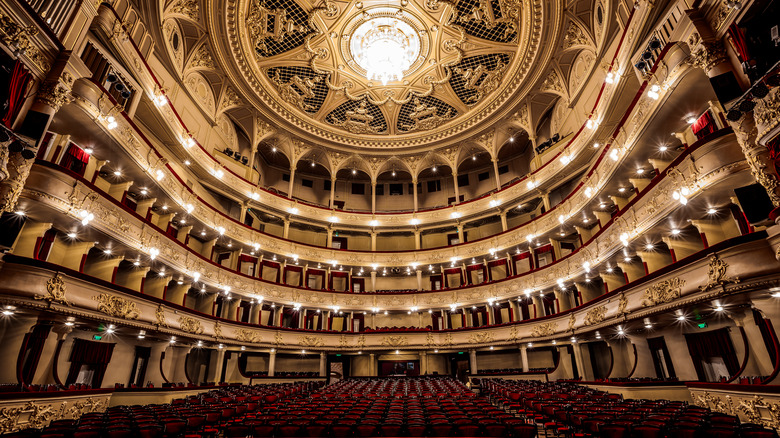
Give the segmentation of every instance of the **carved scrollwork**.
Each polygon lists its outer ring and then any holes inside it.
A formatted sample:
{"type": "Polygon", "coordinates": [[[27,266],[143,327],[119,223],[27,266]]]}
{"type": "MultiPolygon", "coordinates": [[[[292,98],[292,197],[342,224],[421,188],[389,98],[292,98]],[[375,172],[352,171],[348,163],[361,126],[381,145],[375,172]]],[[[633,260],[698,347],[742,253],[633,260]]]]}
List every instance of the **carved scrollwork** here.
{"type": "Polygon", "coordinates": [[[179,320],[179,328],[183,331],[194,334],[202,334],[204,331],[204,329],[200,321],[200,320],[190,317],[184,316],[180,316],[178,322],[179,320]]]}
{"type": "Polygon", "coordinates": [[[156,310],[155,314],[156,324],[161,327],[169,327],[166,318],[163,305],[159,304],[156,310]]]}
{"type": "Polygon", "coordinates": [[[587,326],[597,324],[603,321],[606,317],[607,312],[607,308],[604,304],[593,308],[587,311],[584,321],[584,325],[587,326]]]}
{"type": "Polygon", "coordinates": [[[676,277],[671,279],[662,281],[653,285],[646,290],[644,294],[643,306],[647,307],[655,305],[667,303],[680,297],[682,288],[686,281],[676,277]]]}
{"type": "Polygon", "coordinates": [[[102,293],[92,298],[97,301],[97,310],[110,316],[133,320],[138,319],[140,315],[140,313],[136,303],[123,298],[111,295],[106,293],[102,293]]]}
{"type": "Polygon", "coordinates": [[[548,322],[542,323],[537,325],[532,328],[531,333],[531,337],[541,337],[550,336],[555,333],[557,328],[555,322],[548,322]]]}
{"type": "Polygon", "coordinates": [[[66,298],[66,286],[62,276],[60,273],[56,273],[52,278],[48,280],[46,285],[47,291],[47,295],[36,295],[35,299],[48,301],[50,303],[60,303],[69,306],[71,305],[66,298]]]}
{"type": "Polygon", "coordinates": [[[381,339],[381,345],[385,345],[391,347],[397,347],[404,346],[408,345],[408,340],[406,336],[387,336],[381,339]]]}
{"type": "Polygon", "coordinates": [[[237,329],[235,335],[235,339],[240,342],[255,343],[260,342],[262,338],[260,334],[254,330],[246,329],[237,329]]]}
{"type": "Polygon", "coordinates": [[[324,345],[324,341],[322,337],[318,336],[310,335],[306,335],[298,337],[298,344],[302,346],[309,347],[320,347],[324,345]]]}
{"type": "Polygon", "coordinates": [[[480,344],[489,343],[494,341],[494,334],[491,332],[482,332],[480,333],[474,333],[469,336],[468,341],[470,343],[476,344],[480,344]]]}
{"type": "Polygon", "coordinates": [[[700,291],[705,291],[720,285],[720,286],[732,283],[737,283],[740,281],[739,277],[731,277],[726,275],[727,269],[729,265],[724,261],[720,259],[714,253],[710,257],[710,261],[708,267],[708,282],[704,285],[699,286],[700,291]]]}

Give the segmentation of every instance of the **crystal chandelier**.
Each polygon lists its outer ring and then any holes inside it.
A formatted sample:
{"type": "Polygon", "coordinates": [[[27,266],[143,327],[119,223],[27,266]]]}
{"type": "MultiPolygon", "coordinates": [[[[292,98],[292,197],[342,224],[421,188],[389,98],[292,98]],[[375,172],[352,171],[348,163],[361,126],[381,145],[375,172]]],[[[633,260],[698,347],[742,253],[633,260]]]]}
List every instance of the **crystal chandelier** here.
{"type": "Polygon", "coordinates": [[[378,80],[385,86],[390,81],[402,80],[404,72],[414,63],[420,52],[420,45],[419,36],[411,26],[404,22],[393,17],[379,17],[367,21],[358,27],[351,36],[350,47],[356,62],[366,70],[366,77],[370,80],[378,80]]]}

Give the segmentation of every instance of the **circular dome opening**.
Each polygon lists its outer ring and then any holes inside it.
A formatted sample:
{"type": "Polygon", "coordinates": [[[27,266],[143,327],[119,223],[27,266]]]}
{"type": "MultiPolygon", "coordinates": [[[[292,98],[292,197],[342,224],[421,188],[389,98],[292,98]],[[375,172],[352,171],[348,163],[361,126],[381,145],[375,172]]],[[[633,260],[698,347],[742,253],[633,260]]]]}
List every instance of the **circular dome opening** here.
{"type": "Polygon", "coordinates": [[[367,79],[381,81],[384,86],[391,81],[398,81],[402,79],[405,73],[412,65],[420,54],[420,37],[413,27],[405,22],[393,17],[377,17],[363,23],[350,35],[350,50],[357,64],[365,70],[367,79]]]}

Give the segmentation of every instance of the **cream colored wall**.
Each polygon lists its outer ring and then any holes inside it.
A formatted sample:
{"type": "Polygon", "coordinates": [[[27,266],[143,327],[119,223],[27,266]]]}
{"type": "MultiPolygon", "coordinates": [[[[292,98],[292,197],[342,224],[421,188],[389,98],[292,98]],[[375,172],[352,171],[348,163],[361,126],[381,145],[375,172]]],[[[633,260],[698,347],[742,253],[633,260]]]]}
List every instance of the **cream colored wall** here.
{"type": "Polygon", "coordinates": [[[508,350],[485,352],[478,352],[477,357],[477,366],[478,370],[495,369],[520,368],[522,367],[520,353],[520,349],[515,350],[508,350]]]}
{"type": "Polygon", "coordinates": [[[431,317],[427,312],[423,312],[418,315],[418,313],[406,314],[393,314],[385,315],[381,313],[373,315],[369,313],[366,317],[366,325],[373,328],[380,327],[399,327],[403,326],[410,327],[420,327],[420,322],[422,321],[422,327],[424,327],[431,324],[431,317]]]}
{"type": "Polygon", "coordinates": [[[430,352],[427,354],[428,360],[428,365],[427,374],[434,374],[435,372],[441,375],[448,375],[449,371],[448,367],[449,363],[446,356],[441,354],[437,354],[430,352]]]}
{"type": "Polygon", "coordinates": [[[275,362],[275,372],[319,372],[319,353],[309,353],[304,356],[299,355],[295,356],[289,356],[277,354],[275,362]]]}
{"type": "Polygon", "coordinates": [[[314,231],[301,229],[291,226],[289,230],[288,239],[297,242],[308,244],[310,245],[325,246],[327,239],[327,233],[324,231],[314,231]]]}
{"type": "MultiPolygon", "coordinates": [[[[417,279],[416,274],[400,276],[382,276],[380,271],[376,278],[376,290],[394,290],[417,289],[417,279]]],[[[424,275],[423,278],[423,287],[426,288],[426,280],[429,288],[430,282],[424,275]]],[[[366,288],[370,287],[371,278],[366,276],[366,288]]]]}
{"type": "Polygon", "coordinates": [[[377,251],[384,251],[407,250],[415,248],[414,235],[410,234],[407,236],[397,235],[386,235],[378,234],[376,240],[376,247],[377,251]]]}
{"type": "Polygon", "coordinates": [[[553,356],[552,351],[548,350],[535,350],[531,348],[527,350],[528,361],[530,369],[539,368],[548,368],[554,366],[553,356]]]}
{"type": "Polygon", "coordinates": [[[351,356],[350,372],[352,376],[370,376],[370,356],[366,354],[362,355],[351,356]]]}

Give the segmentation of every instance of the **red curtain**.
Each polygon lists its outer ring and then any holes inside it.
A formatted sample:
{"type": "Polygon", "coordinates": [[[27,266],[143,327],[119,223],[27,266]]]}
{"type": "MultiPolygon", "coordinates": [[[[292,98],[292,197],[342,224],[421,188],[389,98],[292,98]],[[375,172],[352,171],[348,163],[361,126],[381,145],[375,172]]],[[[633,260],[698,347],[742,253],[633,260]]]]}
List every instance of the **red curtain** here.
{"type": "Polygon", "coordinates": [[[25,100],[25,95],[28,85],[32,78],[31,74],[27,71],[21,61],[17,60],[14,65],[10,81],[8,85],[8,108],[6,113],[2,119],[2,122],[6,127],[11,128],[13,123],[17,116],[25,100]]]}
{"type": "Polygon", "coordinates": [[[358,290],[355,286],[355,285],[359,285],[359,291],[362,292],[360,293],[365,292],[365,279],[363,278],[353,278],[352,281],[352,291],[358,290]]]}
{"type": "Polygon", "coordinates": [[[449,288],[448,279],[448,275],[455,274],[457,274],[456,273],[460,275],[460,279],[461,285],[465,285],[463,270],[460,268],[449,268],[444,270],[443,274],[444,286],[445,288],[449,288]]]}
{"type": "Polygon", "coordinates": [[[45,342],[48,337],[52,327],[51,323],[40,323],[35,325],[31,331],[25,334],[21,349],[17,360],[18,362],[17,368],[20,372],[19,377],[19,383],[26,384],[31,384],[38,365],[45,342]]]}
{"type": "Polygon", "coordinates": [[[732,23],[728,30],[729,35],[741,62],[745,62],[750,60],[750,56],[748,51],[746,38],[744,32],[736,23],[732,23]]]}
{"type": "Polygon", "coordinates": [[[82,176],[84,175],[85,168],[89,160],[89,155],[76,145],[71,143],[61,161],[60,165],[82,176]]]}
{"type": "Polygon", "coordinates": [[[697,139],[701,139],[705,136],[715,132],[716,129],[713,117],[712,117],[709,110],[702,114],[699,118],[692,126],[692,130],[697,139]]]}
{"type": "Polygon", "coordinates": [[[47,230],[43,237],[38,239],[36,243],[35,253],[34,255],[36,260],[45,260],[48,256],[56,236],[56,230],[52,228],[52,229],[47,230]]]}
{"type": "Polygon", "coordinates": [[[701,381],[706,381],[706,376],[702,362],[704,360],[717,357],[721,357],[730,375],[733,376],[740,368],[736,353],[731,340],[728,327],[703,333],[697,333],[685,334],[686,340],[690,355],[698,376],[701,381]]]}
{"type": "Polygon", "coordinates": [[[95,370],[91,384],[93,388],[97,388],[101,385],[106,368],[111,359],[115,343],[109,343],[97,342],[80,339],[74,339],[70,357],[71,364],[67,380],[67,384],[71,384],[75,383],[82,365],[93,365],[95,370]]]}

